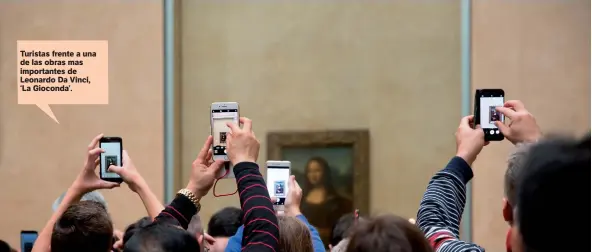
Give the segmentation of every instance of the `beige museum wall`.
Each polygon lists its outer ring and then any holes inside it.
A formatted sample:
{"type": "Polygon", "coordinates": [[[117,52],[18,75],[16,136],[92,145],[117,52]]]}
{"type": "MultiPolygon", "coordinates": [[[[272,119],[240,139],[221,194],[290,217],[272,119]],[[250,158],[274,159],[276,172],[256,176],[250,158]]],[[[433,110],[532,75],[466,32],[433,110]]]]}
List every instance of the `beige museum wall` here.
{"type": "MultiPolygon", "coordinates": [[[[163,132],[162,101],[163,37],[162,5],[160,1],[144,2],[140,4],[117,1],[96,3],[74,4],[70,1],[54,1],[50,4],[14,2],[0,4],[0,181],[0,200],[2,208],[0,216],[0,237],[18,248],[20,230],[40,230],[52,213],[51,204],[71,183],[82,167],[88,143],[98,133],[121,136],[124,140],[124,145],[158,197],[163,196],[163,132]],[[17,105],[16,92],[16,43],[18,39],[29,40],[92,39],[109,40],[110,105],[61,106],[57,105],[52,107],[61,124],[57,124],[33,105],[17,105]]],[[[103,191],[116,227],[122,229],[128,224],[146,214],[141,201],[126,186],[112,191],[103,191]]]]}
{"type": "MultiPolygon", "coordinates": [[[[430,178],[454,153],[454,133],[460,117],[460,8],[458,1],[441,1],[437,4],[413,3],[409,1],[329,2],[256,1],[247,3],[237,1],[218,3],[214,1],[183,1],[181,16],[182,72],[182,153],[183,183],[186,183],[192,162],[209,132],[209,104],[216,101],[236,101],[240,103],[241,115],[253,118],[255,132],[261,142],[259,163],[264,165],[266,149],[265,135],[270,131],[356,129],[369,129],[371,135],[370,208],[373,213],[395,212],[407,217],[415,217],[420,199],[430,178]]],[[[219,208],[230,205],[239,206],[238,196],[219,198],[210,196],[203,200],[202,217],[206,221],[219,208]]],[[[233,180],[219,182],[217,193],[231,192],[236,189],[233,180]]]]}
{"type": "MultiPolygon", "coordinates": [[[[571,1],[547,1],[520,3],[513,3],[509,1],[473,1],[472,26],[473,35],[472,76],[473,88],[502,87],[506,92],[507,99],[519,99],[524,101],[527,107],[536,117],[544,132],[563,132],[580,134],[590,129],[590,0],[573,0],[571,1]]],[[[504,251],[505,237],[508,227],[503,221],[501,212],[505,166],[504,162],[511,149],[511,144],[507,142],[492,144],[485,148],[474,166],[475,175],[473,201],[473,229],[475,241],[491,251],[504,251]]]]}

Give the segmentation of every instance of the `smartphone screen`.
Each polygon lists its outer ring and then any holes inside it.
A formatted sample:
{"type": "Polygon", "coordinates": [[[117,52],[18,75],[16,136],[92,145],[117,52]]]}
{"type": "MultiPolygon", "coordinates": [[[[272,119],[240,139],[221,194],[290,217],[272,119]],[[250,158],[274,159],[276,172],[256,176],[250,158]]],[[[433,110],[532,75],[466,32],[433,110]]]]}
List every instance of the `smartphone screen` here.
{"type": "Polygon", "coordinates": [[[38,233],[35,231],[21,231],[21,251],[24,252],[31,252],[34,244],[38,236],[38,233]]]}
{"type": "Polygon", "coordinates": [[[100,156],[100,169],[101,179],[108,180],[114,180],[121,179],[119,175],[115,173],[107,171],[110,165],[121,166],[122,164],[122,143],[121,138],[117,137],[105,137],[100,140],[100,146],[104,151],[100,156]]]}
{"type": "Polygon", "coordinates": [[[290,175],[290,163],[287,161],[283,161],[279,162],[268,162],[267,169],[267,186],[270,197],[276,197],[276,202],[274,202],[274,205],[284,205],[288,192],[288,182],[290,175]]]}
{"type": "Polygon", "coordinates": [[[236,103],[222,103],[218,104],[214,103],[212,106],[211,115],[211,119],[213,142],[213,152],[214,160],[228,160],[226,153],[226,145],[227,135],[230,130],[226,124],[230,122],[238,125],[239,121],[238,104],[236,103]]]}
{"type": "Polygon", "coordinates": [[[480,90],[476,95],[479,100],[478,122],[484,131],[486,140],[503,140],[503,135],[497,127],[494,122],[497,121],[504,122],[504,117],[501,113],[496,110],[496,107],[500,107],[504,105],[504,91],[500,89],[489,89],[487,90],[480,90]]]}

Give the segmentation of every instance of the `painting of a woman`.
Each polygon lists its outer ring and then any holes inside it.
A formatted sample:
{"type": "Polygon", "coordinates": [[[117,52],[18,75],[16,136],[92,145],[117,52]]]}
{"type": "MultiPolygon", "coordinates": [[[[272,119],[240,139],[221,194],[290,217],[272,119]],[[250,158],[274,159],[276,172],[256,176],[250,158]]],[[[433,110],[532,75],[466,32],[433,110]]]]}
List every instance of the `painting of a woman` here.
{"type": "Polygon", "coordinates": [[[353,205],[352,201],[340,195],[335,188],[332,181],[329,163],[324,158],[318,157],[313,157],[308,160],[304,169],[304,179],[303,196],[301,204],[301,210],[311,224],[317,228],[325,245],[329,243],[331,231],[332,227],[342,215],[353,211],[353,205]]]}

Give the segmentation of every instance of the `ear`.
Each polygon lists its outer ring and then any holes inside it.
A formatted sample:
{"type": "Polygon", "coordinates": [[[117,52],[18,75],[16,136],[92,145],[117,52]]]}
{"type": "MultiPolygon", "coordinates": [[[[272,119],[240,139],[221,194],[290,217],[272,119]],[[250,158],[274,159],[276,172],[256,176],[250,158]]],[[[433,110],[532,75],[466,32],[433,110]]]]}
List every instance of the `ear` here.
{"type": "Polygon", "coordinates": [[[329,246],[329,251],[331,251],[333,247],[330,243],[329,246]]]}
{"type": "Polygon", "coordinates": [[[508,202],[507,198],[503,198],[503,206],[502,210],[503,214],[503,217],[506,222],[512,223],[513,221],[513,209],[509,202],[508,202]]]}

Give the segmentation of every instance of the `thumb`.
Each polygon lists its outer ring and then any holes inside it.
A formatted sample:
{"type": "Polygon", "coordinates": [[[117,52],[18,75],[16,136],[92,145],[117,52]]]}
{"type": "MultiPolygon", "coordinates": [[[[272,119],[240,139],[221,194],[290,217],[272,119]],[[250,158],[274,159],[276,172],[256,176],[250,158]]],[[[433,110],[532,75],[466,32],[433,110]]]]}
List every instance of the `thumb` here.
{"type": "Polygon", "coordinates": [[[274,196],[271,196],[270,199],[272,203],[275,203],[277,200],[278,199],[274,196]]]}
{"type": "Polygon", "coordinates": [[[502,122],[500,121],[494,121],[494,123],[499,130],[505,135],[509,135],[510,128],[502,122]]]}
{"type": "Polygon", "coordinates": [[[108,170],[109,172],[113,172],[119,175],[121,175],[122,171],[123,171],[123,167],[119,166],[112,165],[110,166],[109,166],[108,170]]]}

